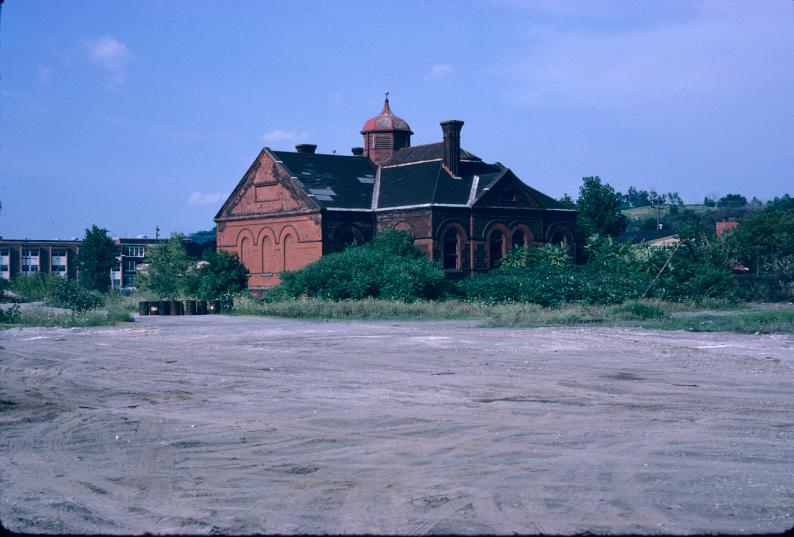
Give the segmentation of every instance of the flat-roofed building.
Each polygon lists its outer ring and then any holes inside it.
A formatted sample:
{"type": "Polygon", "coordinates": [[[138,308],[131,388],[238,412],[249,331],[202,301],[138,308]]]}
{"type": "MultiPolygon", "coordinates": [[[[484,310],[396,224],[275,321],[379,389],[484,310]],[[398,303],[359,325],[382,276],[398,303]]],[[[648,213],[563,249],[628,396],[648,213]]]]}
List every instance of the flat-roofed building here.
{"type": "Polygon", "coordinates": [[[76,278],[77,274],[76,260],[81,240],[41,240],[19,239],[0,239],[0,278],[9,279],[22,275],[29,275],[39,273],[52,273],[61,277],[76,278]]]}

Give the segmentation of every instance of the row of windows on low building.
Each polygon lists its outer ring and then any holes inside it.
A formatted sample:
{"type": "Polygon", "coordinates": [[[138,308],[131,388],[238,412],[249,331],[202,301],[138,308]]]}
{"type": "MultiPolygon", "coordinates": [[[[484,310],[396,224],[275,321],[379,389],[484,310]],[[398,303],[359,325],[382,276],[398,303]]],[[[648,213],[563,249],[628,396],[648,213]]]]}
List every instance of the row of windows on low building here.
{"type": "MultiPolygon", "coordinates": [[[[79,241],[74,241],[71,245],[53,247],[45,244],[33,247],[16,244],[10,244],[6,246],[0,246],[0,278],[9,279],[18,276],[25,276],[43,272],[51,273],[61,277],[77,277],[76,256],[79,249],[79,241]]],[[[145,245],[123,245],[119,250],[119,257],[110,272],[111,285],[115,288],[128,287],[134,285],[138,266],[144,258],[145,250],[145,245]]]]}
{"type": "MultiPolygon", "coordinates": [[[[19,271],[23,274],[31,274],[41,272],[43,257],[48,258],[47,271],[66,277],[68,268],[68,249],[64,248],[52,248],[47,250],[40,248],[33,248],[27,247],[20,250],[20,262],[19,271]]],[[[0,247],[0,278],[9,279],[14,271],[13,267],[11,247],[0,247]]]]}

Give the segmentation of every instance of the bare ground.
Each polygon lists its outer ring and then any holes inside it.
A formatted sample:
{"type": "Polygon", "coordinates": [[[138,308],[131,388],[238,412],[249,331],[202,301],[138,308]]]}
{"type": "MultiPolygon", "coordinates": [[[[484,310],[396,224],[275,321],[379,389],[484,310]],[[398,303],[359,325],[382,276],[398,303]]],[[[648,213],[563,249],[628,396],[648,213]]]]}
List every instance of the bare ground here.
{"type": "Polygon", "coordinates": [[[217,316],[142,318],[129,328],[79,329],[11,329],[0,333],[0,522],[13,531],[56,533],[478,533],[629,533],[779,532],[794,526],[794,337],[672,332],[595,328],[483,329],[466,322],[317,322],[217,316]]]}

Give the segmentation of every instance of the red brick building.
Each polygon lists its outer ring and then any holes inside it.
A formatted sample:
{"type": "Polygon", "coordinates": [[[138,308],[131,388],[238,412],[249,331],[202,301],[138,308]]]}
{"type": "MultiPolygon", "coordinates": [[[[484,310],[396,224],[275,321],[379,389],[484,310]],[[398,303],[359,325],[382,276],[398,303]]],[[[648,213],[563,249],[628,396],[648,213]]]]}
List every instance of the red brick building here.
{"type": "Polygon", "coordinates": [[[575,250],[574,231],[576,212],[523,183],[512,171],[499,163],[489,164],[460,147],[461,120],[442,121],[443,142],[411,147],[409,123],[393,114],[387,97],[381,114],[367,121],[362,130],[364,148],[353,148],[351,156],[317,154],[313,144],[296,145],[296,152],[262,150],[215,217],[218,248],[237,254],[249,271],[249,288],[261,288],[278,284],[281,271],[298,269],[323,255],[372,238],[380,229],[395,228],[407,231],[430,258],[439,261],[452,277],[490,270],[513,245],[541,246],[546,243],[565,243],[575,250]]]}

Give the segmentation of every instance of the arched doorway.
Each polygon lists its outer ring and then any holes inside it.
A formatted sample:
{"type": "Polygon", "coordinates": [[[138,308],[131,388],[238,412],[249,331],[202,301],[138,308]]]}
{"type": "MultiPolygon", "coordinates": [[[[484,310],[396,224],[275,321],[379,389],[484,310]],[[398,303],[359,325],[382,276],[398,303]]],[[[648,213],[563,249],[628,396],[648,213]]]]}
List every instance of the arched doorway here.
{"type": "Polygon", "coordinates": [[[334,238],[334,249],[337,251],[342,251],[349,247],[361,244],[365,241],[363,233],[356,226],[350,225],[346,225],[339,228],[336,232],[334,238]]]}
{"type": "Polygon", "coordinates": [[[506,242],[504,233],[499,229],[494,229],[489,235],[488,243],[489,259],[489,268],[494,268],[498,267],[505,253],[506,242]]]}

